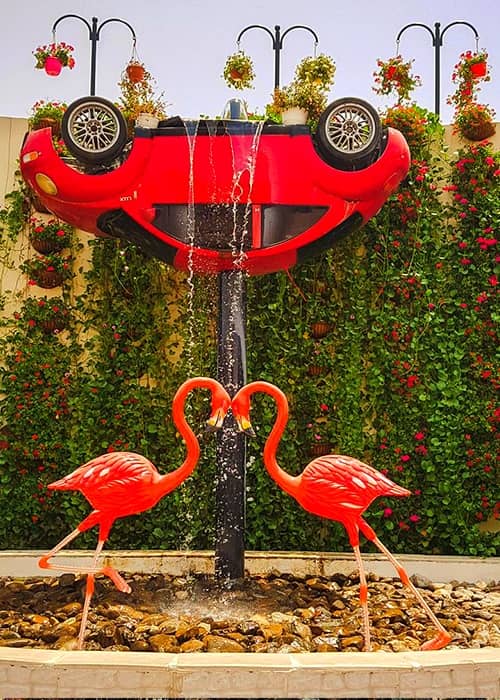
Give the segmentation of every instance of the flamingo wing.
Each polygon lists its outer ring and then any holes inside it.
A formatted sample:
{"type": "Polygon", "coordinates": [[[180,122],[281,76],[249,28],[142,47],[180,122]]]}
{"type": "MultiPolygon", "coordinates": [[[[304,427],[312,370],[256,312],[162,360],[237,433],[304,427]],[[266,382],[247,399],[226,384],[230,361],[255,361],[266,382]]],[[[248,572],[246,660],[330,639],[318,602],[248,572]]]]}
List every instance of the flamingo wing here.
{"type": "Polygon", "coordinates": [[[105,454],[91,460],[60,480],[49,484],[48,488],[59,490],[79,490],[96,510],[105,511],[116,510],[119,514],[137,512],[150,505],[147,495],[151,490],[152,485],[158,476],[158,472],[152,463],[146,458],[139,454],[123,452],[105,454]]]}
{"type": "Polygon", "coordinates": [[[410,491],[399,486],[372,467],[354,458],[340,455],[329,455],[314,460],[304,470],[301,481],[303,490],[309,506],[303,505],[317,514],[326,517],[335,517],[335,513],[343,511],[361,514],[375,498],[382,495],[405,496],[410,495],[410,491]]]}

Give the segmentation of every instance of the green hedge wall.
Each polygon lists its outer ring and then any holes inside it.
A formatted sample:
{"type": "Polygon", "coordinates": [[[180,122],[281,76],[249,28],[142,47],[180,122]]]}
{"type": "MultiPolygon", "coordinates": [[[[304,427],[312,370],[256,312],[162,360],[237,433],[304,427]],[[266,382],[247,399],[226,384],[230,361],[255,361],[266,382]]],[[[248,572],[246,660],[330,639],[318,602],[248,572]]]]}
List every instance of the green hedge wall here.
{"type": "MultiPolygon", "coordinates": [[[[367,518],[387,546],[399,552],[483,555],[498,554],[500,535],[481,531],[479,524],[498,514],[500,410],[495,402],[498,391],[498,256],[500,155],[487,144],[466,146],[458,155],[445,152],[441,127],[423,110],[419,131],[407,134],[412,144],[412,171],[377,217],[321,258],[286,272],[248,279],[248,379],[266,379],[283,388],[290,400],[291,417],[278,453],[281,464],[292,473],[299,473],[311,457],[312,446],[325,442],[333,453],[349,454],[368,462],[414,493],[407,499],[378,499],[370,508],[367,518]],[[312,325],[321,320],[330,326],[324,338],[314,338],[312,325]]],[[[48,492],[45,485],[108,449],[140,451],[164,471],[180,465],[185,451],[171,420],[170,405],[177,386],[190,375],[215,375],[216,279],[184,276],[113,240],[90,240],[92,263],[83,293],[75,293],[74,278],[64,282],[59,303],[66,309],[66,329],[48,334],[41,326],[40,292],[20,300],[18,313],[5,318],[2,338],[0,468],[0,548],[9,549],[49,548],[55,544],[90,511],[81,494],[48,492]]],[[[347,538],[340,525],[306,514],[269,479],[261,460],[262,448],[276,412],[271,399],[257,396],[251,417],[258,436],[248,444],[246,540],[248,549],[348,550],[347,538]]],[[[204,440],[202,461],[192,477],[148,513],[115,523],[109,548],[201,549],[214,547],[215,443],[204,440]]],[[[206,396],[194,396],[187,415],[194,426],[201,425],[207,412],[206,396]]],[[[96,535],[92,531],[75,540],[74,547],[95,547],[96,535]]],[[[3,244],[10,244],[5,227],[3,244]]]]}

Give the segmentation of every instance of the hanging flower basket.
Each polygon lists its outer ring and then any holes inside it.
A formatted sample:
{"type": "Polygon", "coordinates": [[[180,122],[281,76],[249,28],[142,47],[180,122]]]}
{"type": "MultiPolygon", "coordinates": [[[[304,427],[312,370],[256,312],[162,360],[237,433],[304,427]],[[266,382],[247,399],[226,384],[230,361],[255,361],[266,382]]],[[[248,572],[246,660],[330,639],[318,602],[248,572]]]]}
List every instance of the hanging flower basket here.
{"type": "Polygon", "coordinates": [[[30,285],[36,285],[42,288],[50,289],[61,285],[64,280],[72,277],[71,265],[72,257],[65,257],[58,253],[51,253],[46,255],[40,255],[25,261],[20,265],[20,269],[28,275],[30,285]]]}
{"type": "Polygon", "coordinates": [[[458,113],[455,119],[455,130],[459,132],[463,137],[473,141],[481,141],[492,136],[495,132],[494,116],[495,112],[485,104],[471,103],[462,108],[458,113]]]}
{"type": "Polygon", "coordinates": [[[47,334],[52,334],[60,332],[66,328],[69,316],[69,311],[63,299],[59,297],[53,297],[49,298],[45,297],[28,297],[23,304],[19,317],[23,324],[27,325],[29,329],[40,329],[47,334]]]}
{"type": "Polygon", "coordinates": [[[48,127],[52,128],[52,136],[58,138],[61,133],[61,124],[62,118],[67,107],[67,104],[63,102],[38,100],[32,107],[30,115],[28,119],[28,125],[31,130],[35,130],[48,127]]]}
{"type": "Polygon", "coordinates": [[[414,89],[422,84],[419,76],[413,74],[411,71],[413,60],[405,62],[400,54],[385,61],[378,59],[377,62],[378,70],[373,73],[375,80],[375,87],[372,88],[375,93],[379,95],[389,95],[394,92],[398,97],[398,102],[409,99],[411,93],[414,89]]]}
{"type": "Polygon", "coordinates": [[[74,48],[64,42],[57,43],[53,42],[49,44],[40,46],[33,52],[36,62],[35,69],[44,69],[48,76],[57,76],[60,74],[63,67],[74,68],[75,61],[72,55],[74,48]]]}
{"type": "Polygon", "coordinates": [[[60,251],[70,245],[73,234],[73,227],[54,218],[46,221],[36,217],[32,217],[30,221],[30,241],[33,248],[38,252],[45,255],[60,251]]]}
{"type": "Polygon", "coordinates": [[[314,338],[319,339],[325,337],[329,332],[331,328],[330,324],[326,322],[322,321],[318,321],[311,324],[311,333],[314,338]]]}
{"type": "Polygon", "coordinates": [[[233,54],[227,58],[223,73],[223,77],[229,87],[235,88],[239,90],[252,87],[255,76],[252,59],[241,50],[233,54]]]}

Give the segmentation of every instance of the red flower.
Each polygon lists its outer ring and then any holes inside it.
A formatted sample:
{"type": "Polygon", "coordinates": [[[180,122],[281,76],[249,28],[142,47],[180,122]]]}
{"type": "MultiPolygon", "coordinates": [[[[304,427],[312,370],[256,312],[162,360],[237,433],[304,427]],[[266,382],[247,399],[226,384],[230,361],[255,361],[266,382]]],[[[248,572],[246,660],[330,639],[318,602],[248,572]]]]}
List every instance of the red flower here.
{"type": "Polygon", "coordinates": [[[423,440],[425,437],[425,433],[423,432],[418,432],[414,435],[414,439],[417,440],[423,440]]]}

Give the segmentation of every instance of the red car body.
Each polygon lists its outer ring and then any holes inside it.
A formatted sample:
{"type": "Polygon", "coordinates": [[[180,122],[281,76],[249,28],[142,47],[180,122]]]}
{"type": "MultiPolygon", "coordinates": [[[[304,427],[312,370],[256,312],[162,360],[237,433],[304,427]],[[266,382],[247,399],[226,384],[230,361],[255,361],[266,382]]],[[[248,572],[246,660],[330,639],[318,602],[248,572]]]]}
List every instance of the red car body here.
{"type": "Polygon", "coordinates": [[[260,135],[255,122],[207,122],[199,122],[196,135],[188,135],[185,127],[167,126],[154,129],[137,129],[129,155],[121,165],[103,174],[85,174],[65,163],[54,150],[50,128],[28,133],[22,148],[21,169],[23,176],[51,212],[78,228],[96,235],[110,235],[134,242],[150,254],[184,270],[192,269],[195,273],[217,273],[224,270],[241,269],[251,274],[261,274],[288,268],[332,246],[335,240],[363,224],[377,212],[407,174],[411,162],[408,147],[400,132],[388,129],[383,152],[372,165],[357,171],[339,170],[328,164],[318,153],[308,127],[287,127],[265,124],[260,135]]]}

